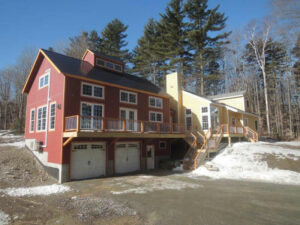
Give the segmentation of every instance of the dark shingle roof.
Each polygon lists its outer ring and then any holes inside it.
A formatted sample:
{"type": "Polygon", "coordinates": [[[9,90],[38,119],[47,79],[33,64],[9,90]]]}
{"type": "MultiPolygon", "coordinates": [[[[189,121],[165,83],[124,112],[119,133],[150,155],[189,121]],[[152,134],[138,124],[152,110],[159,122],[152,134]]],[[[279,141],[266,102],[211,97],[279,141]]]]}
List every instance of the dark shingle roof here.
{"type": "Polygon", "coordinates": [[[54,52],[42,49],[43,51],[49,58],[58,68],[62,73],[78,76],[78,78],[82,77],[95,80],[109,83],[126,87],[140,90],[154,93],[159,94],[161,93],[161,89],[146,79],[132,75],[126,73],[122,74],[92,66],[91,64],[85,61],[67,56],[54,52]]]}

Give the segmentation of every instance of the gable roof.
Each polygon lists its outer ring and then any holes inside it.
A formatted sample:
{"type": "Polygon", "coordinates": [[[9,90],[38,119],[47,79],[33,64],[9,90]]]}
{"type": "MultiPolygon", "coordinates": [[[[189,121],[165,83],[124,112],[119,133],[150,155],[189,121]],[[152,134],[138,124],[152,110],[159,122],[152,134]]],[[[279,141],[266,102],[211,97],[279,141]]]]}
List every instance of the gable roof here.
{"type": "Polygon", "coordinates": [[[246,91],[238,91],[240,92],[235,92],[220,94],[211,96],[207,96],[207,98],[215,100],[219,99],[230,98],[238,97],[243,96],[245,95],[246,91]]]}
{"type": "MultiPolygon", "coordinates": [[[[67,56],[54,52],[42,49],[41,48],[39,52],[33,67],[34,69],[37,59],[40,58],[40,54],[44,55],[52,64],[59,72],[65,75],[71,75],[72,77],[86,79],[103,82],[116,85],[138,90],[143,91],[150,92],[156,94],[162,94],[161,89],[146,79],[132,75],[126,73],[122,74],[115,72],[96,67],[94,67],[89,63],[85,61],[71,57],[67,56]]],[[[27,81],[22,92],[26,92],[28,83],[27,81]]],[[[33,68],[29,74],[28,81],[33,71],[33,68]]]]}

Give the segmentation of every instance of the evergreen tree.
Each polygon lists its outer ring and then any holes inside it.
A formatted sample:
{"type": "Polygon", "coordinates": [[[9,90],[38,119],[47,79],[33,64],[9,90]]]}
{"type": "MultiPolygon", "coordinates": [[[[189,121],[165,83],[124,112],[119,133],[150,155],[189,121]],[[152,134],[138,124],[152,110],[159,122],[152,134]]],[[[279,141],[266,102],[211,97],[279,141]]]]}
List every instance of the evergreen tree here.
{"type": "Polygon", "coordinates": [[[110,56],[116,57],[124,61],[124,62],[128,62],[130,58],[129,50],[128,49],[124,49],[127,45],[128,43],[124,40],[127,36],[126,31],[128,27],[123,24],[120,20],[116,19],[114,19],[114,20],[107,24],[106,26],[101,33],[102,38],[102,42],[101,47],[99,50],[103,53],[110,56]]]}
{"type": "Polygon", "coordinates": [[[185,11],[187,16],[189,20],[187,24],[187,33],[188,41],[191,52],[193,52],[193,74],[195,78],[196,90],[198,93],[203,95],[205,93],[204,86],[206,77],[209,77],[208,85],[212,81],[219,81],[220,77],[218,61],[221,57],[220,52],[220,48],[226,43],[225,40],[231,34],[228,32],[220,33],[225,27],[225,23],[227,19],[224,14],[218,12],[220,6],[218,6],[213,9],[208,9],[207,0],[188,0],[184,6],[185,11]]]}
{"type": "Polygon", "coordinates": [[[161,40],[161,32],[159,28],[158,23],[153,20],[155,19],[150,19],[146,25],[144,29],[144,34],[138,41],[138,46],[134,49],[132,61],[133,65],[132,72],[137,72],[143,76],[150,80],[154,83],[158,85],[163,85],[163,74],[166,69],[165,66],[165,52],[161,40]]]}
{"type": "Polygon", "coordinates": [[[97,31],[93,30],[89,33],[88,40],[88,48],[95,51],[99,51],[101,49],[102,41],[101,37],[98,35],[97,31]]]}
{"type": "MultiPolygon", "coordinates": [[[[185,15],[183,8],[183,0],[171,0],[166,9],[165,13],[161,15],[161,19],[159,23],[160,28],[162,31],[161,45],[167,47],[165,52],[168,59],[169,65],[169,70],[176,70],[180,72],[185,76],[188,74],[189,64],[190,59],[189,56],[189,52],[186,33],[186,25],[184,21],[185,15]]],[[[184,76],[184,84],[186,80],[184,76]]]]}

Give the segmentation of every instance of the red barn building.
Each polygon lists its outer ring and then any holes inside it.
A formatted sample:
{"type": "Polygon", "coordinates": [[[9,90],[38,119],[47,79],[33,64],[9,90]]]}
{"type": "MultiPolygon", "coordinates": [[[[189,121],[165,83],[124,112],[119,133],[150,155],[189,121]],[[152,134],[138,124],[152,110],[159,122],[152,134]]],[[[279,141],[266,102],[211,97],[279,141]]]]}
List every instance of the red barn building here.
{"type": "Polygon", "coordinates": [[[157,168],[160,160],[170,157],[171,150],[170,144],[172,140],[185,137],[182,125],[172,123],[170,108],[169,97],[156,86],[147,80],[124,72],[124,63],[115,58],[106,56],[99,53],[87,50],[81,60],[70,57],[53,52],[40,49],[23,90],[27,95],[27,103],[25,133],[26,146],[38,159],[44,166],[50,174],[57,178],[59,182],[96,177],[109,176],[143,170],[157,168]]]}

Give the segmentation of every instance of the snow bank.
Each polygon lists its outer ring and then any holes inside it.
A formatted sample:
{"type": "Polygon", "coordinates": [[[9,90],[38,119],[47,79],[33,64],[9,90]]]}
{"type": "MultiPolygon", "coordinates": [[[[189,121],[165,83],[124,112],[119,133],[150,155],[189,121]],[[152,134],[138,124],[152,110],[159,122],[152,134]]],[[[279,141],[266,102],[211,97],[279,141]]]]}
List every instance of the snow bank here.
{"type": "Polygon", "coordinates": [[[14,188],[0,189],[0,194],[1,192],[3,193],[10,196],[14,197],[29,196],[44,195],[48,195],[66,192],[71,190],[71,188],[67,186],[55,184],[52,185],[42,186],[23,188],[14,188]]]}
{"type": "Polygon", "coordinates": [[[6,143],[2,143],[1,142],[0,147],[11,146],[19,148],[21,148],[25,147],[25,141],[17,141],[19,142],[6,143]]]}
{"type": "Polygon", "coordinates": [[[215,179],[227,179],[250,180],[286,184],[293,184],[300,185],[300,173],[294,171],[269,168],[265,158],[271,155],[273,157],[277,160],[300,160],[300,150],[284,148],[278,145],[283,143],[269,143],[260,142],[256,143],[235,143],[232,147],[228,147],[211,161],[207,163],[210,166],[219,168],[219,171],[210,171],[204,166],[199,167],[198,169],[188,174],[188,176],[194,177],[205,176],[215,179]]]}
{"type": "Polygon", "coordinates": [[[113,183],[114,187],[120,185],[123,190],[119,191],[111,191],[112,194],[128,194],[132,193],[137,194],[144,194],[150,192],[158,191],[163,190],[181,190],[187,188],[203,188],[203,186],[201,185],[188,182],[171,179],[166,177],[144,176],[140,175],[142,176],[134,176],[136,177],[126,179],[126,183],[122,182],[118,182],[118,179],[114,179],[113,183]]]}
{"type": "Polygon", "coordinates": [[[8,225],[10,223],[10,219],[9,215],[6,214],[0,210],[0,225],[8,225]]]}

